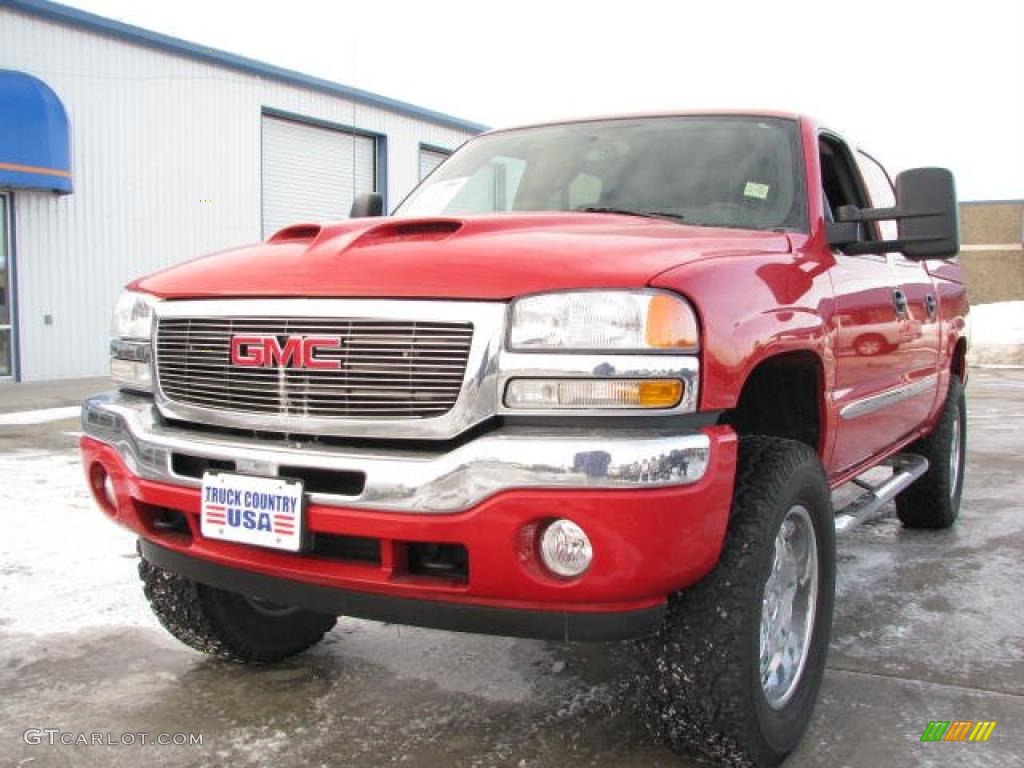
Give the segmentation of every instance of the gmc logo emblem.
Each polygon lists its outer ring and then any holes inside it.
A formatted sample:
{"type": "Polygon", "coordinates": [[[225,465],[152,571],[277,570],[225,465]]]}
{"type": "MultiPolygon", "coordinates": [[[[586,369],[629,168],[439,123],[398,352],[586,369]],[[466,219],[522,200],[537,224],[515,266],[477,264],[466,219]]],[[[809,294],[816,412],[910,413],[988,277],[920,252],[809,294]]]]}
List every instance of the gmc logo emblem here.
{"type": "Polygon", "coordinates": [[[340,360],[325,360],[317,357],[318,351],[341,348],[341,339],[337,337],[323,336],[308,336],[238,335],[231,338],[231,361],[233,365],[244,367],[286,367],[319,370],[337,370],[342,367],[340,360]]]}

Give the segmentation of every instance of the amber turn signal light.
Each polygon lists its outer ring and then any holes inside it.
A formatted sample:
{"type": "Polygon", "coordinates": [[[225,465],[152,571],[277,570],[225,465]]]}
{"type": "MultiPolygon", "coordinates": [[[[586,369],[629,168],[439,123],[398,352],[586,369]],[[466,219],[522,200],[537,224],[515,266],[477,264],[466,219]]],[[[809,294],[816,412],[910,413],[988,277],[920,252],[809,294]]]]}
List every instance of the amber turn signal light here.
{"type": "Polygon", "coordinates": [[[661,349],[695,349],[698,345],[698,330],[694,311],[686,302],[670,294],[659,293],[653,295],[648,306],[646,328],[646,342],[650,348],[661,349]]]}
{"type": "Polygon", "coordinates": [[[508,407],[520,409],[644,409],[673,408],[681,402],[684,392],[684,383],[677,379],[523,379],[511,380],[506,391],[505,402],[508,407]]]}

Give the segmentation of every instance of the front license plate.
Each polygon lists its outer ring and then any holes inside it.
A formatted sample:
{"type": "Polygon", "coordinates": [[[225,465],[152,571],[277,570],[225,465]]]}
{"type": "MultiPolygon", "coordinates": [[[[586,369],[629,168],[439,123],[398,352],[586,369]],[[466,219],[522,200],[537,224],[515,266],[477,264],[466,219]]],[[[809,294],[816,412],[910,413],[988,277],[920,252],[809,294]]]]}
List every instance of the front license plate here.
{"type": "Polygon", "coordinates": [[[300,480],[249,476],[218,472],[206,472],[202,482],[201,531],[204,537],[296,552],[301,550],[303,535],[303,484],[300,480]]]}

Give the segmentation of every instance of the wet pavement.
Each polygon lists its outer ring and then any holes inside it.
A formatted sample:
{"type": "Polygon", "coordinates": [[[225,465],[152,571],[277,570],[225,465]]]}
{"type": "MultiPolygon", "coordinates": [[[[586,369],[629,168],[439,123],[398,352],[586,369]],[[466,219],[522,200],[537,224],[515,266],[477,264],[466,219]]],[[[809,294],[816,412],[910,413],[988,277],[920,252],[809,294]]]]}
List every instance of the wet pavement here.
{"type": "MultiPolygon", "coordinates": [[[[342,619],[323,644],[283,665],[247,668],[203,657],[168,637],[148,612],[137,578],[133,537],[103,519],[86,493],[74,448],[79,428],[74,420],[0,427],[0,765],[53,766],[223,765],[240,766],[515,766],[660,766],[684,768],[693,764],[650,742],[633,714],[629,656],[621,646],[559,644],[455,634],[342,619]],[[202,734],[202,745],[141,746],[141,734],[202,734]],[[79,734],[135,744],[60,744],[60,734],[34,736],[27,729],[57,729],[70,742],[79,734]]],[[[969,465],[961,519],[949,532],[904,531],[891,513],[841,538],[835,635],[821,699],[807,736],[786,767],[1024,766],[1024,457],[1024,371],[977,370],[969,382],[969,465]],[[929,720],[995,720],[998,724],[987,743],[920,743],[929,720]]],[[[68,405],[58,387],[38,402],[8,384],[0,390],[0,413],[68,405]]]]}

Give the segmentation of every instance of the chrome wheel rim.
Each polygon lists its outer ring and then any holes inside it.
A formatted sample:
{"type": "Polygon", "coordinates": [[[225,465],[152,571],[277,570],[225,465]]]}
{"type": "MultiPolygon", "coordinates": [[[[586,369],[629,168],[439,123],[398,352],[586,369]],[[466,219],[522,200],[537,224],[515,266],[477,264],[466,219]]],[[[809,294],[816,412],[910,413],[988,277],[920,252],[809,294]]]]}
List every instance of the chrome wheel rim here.
{"type": "Polygon", "coordinates": [[[949,471],[950,485],[949,492],[951,498],[955,497],[960,473],[961,446],[960,431],[961,427],[960,422],[960,411],[957,407],[954,417],[952,427],[952,443],[950,451],[950,462],[949,471]]]}
{"type": "Polygon", "coordinates": [[[768,704],[772,709],[781,709],[792,698],[803,673],[814,625],[819,579],[817,543],[810,513],[803,505],[795,505],[787,511],[775,539],[772,568],[764,587],[760,631],[760,676],[762,688],[768,704]]]}

